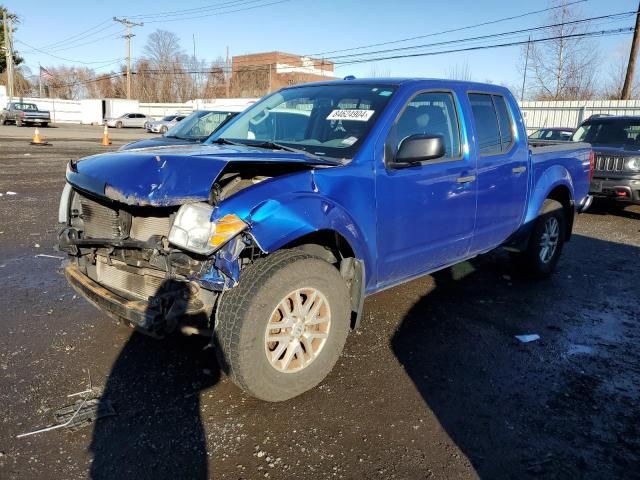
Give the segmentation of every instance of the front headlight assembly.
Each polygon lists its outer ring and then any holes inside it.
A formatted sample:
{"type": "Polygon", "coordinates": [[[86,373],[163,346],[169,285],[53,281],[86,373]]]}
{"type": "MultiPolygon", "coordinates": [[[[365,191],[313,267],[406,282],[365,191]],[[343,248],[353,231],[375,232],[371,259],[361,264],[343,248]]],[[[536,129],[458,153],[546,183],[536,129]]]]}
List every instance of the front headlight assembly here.
{"type": "Polygon", "coordinates": [[[640,157],[635,157],[637,158],[632,158],[626,161],[626,167],[628,170],[635,171],[640,171],[640,157]]]}
{"type": "Polygon", "coordinates": [[[195,253],[206,255],[213,253],[228,241],[247,228],[247,224],[234,214],[228,214],[212,223],[211,219],[213,207],[204,203],[184,204],[177,213],[169,234],[169,241],[176,246],[195,253]]]}

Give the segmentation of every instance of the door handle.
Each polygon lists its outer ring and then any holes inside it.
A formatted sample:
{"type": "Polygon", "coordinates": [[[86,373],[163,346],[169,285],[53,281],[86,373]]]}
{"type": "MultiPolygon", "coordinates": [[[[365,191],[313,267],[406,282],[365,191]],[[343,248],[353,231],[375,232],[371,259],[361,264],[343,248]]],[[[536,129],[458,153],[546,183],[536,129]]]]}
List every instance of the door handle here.
{"type": "Polygon", "coordinates": [[[476,177],[475,175],[469,175],[471,176],[458,177],[456,181],[461,184],[468,183],[475,181],[476,177]]]}
{"type": "Polygon", "coordinates": [[[522,173],[526,171],[526,167],[524,166],[519,166],[521,167],[516,167],[512,169],[512,173],[517,174],[522,173]]]}

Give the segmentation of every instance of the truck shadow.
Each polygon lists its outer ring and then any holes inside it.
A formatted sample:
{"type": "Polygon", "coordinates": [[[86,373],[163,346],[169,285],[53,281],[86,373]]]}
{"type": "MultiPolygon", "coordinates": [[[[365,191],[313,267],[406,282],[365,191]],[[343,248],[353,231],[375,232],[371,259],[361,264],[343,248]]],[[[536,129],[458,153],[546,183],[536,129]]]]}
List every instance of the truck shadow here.
{"type": "Polygon", "coordinates": [[[213,351],[206,347],[208,342],[202,338],[186,337],[176,334],[159,341],[135,331],[129,338],[112,367],[101,397],[101,402],[109,402],[118,414],[97,421],[94,428],[90,450],[94,457],[91,465],[90,479],[113,479],[173,478],[209,479],[206,435],[202,424],[200,408],[200,392],[219,382],[220,372],[213,351]]]}
{"type": "Polygon", "coordinates": [[[506,254],[496,252],[433,275],[436,287],[416,302],[405,315],[391,340],[391,348],[425,402],[450,438],[464,454],[481,478],[518,478],[539,474],[552,478],[583,478],[587,472],[594,478],[621,478],[634,469],[636,441],[625,434],[639,410],[609,383],[638,381],[638,376],[623,365],[637,361],[636,348],[627,339],[636,336],[626,328],[637,328],[625,299],[640,296],[640,287],[629,283],[640,267],[640,248],[574,235],[563,255],[556,274],[546,281],[535,282],[520,274],[509,262],[506,254]],[[520,343],[513,335],[536,333],[542,338],[534,343],[520,343]],[[586,343],[574,358],[567,345],[586,343]]]}

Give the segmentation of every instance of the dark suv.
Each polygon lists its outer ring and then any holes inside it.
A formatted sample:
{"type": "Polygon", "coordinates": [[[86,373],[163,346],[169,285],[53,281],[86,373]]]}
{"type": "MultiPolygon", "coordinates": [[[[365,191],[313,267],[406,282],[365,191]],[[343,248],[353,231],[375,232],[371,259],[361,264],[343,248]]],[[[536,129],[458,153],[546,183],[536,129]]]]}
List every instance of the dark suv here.
{"type": "Polygon", "coordinates": [[[597,197],[605,197],[624,204],[640,204],[640,117],[624,116],[608,116],[591,118],[581,124],[572,137],[573,141],[591,143],[595,154],[594,176],[591,183],[590,194],[597,197]]]}

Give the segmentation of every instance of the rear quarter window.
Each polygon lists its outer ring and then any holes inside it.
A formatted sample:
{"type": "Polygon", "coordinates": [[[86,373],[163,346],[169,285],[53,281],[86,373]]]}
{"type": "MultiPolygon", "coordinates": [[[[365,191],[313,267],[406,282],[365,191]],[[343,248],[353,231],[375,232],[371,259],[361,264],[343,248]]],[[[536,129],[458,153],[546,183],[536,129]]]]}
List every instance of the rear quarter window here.
{"type": "Polygon", "coordinates": [[[478,147],[481,155],[493,155],[506,152],[511,146],[513,142],[513,123],[510,112],[505,99],[502,95],[479,93],[469,93],[469,98],[475,123],[478,147]]]}

